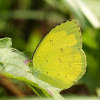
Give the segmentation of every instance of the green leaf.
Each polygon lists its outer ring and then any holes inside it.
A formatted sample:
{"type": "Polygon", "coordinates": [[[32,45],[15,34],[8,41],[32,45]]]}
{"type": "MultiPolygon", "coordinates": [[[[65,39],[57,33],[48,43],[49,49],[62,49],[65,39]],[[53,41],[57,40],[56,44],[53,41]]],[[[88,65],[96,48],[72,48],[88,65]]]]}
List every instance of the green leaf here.
{"type": "Polygon", "coordinates": [[[96,91],[97,94],[100,98],[100,88],[97,88],[96,91]]]}
{"type": "Polygon", "coordinates": [[[94,49],[98,49],[99,45],[98,45],[96,37],[97,37],[97,35],[96,30],[89,28],[88,29],[84,31],[83,36],[83,43],[89,47],[94,49]]]}
{"type": "MultiPolygon", "coordinates": [[[[39,90],[45,91],[44,94],[45,92],[47,96],[47,92],[48,93],[52,96],[57,100],[61,100],[65,99],[58,93],[62,90],[61,89],[54,87],[45,82],[38,79],[34,77],[31,73],[30,68],[27,64],[28,63],[26,63],[28,59],[24,56],[22,55],[24,54],[15,49],[14,48],[0,48],[0,70],[1,70],[0,72],[7,76],[11,78],[17,79],[25,82],[31,86],[31,87],[35,87],[41,89],[39,90]]],[[[0,39],[0,43],[2,43],[2,41],[7,44],[6,40],[7,41],[5,38],[1,41],[0,39]]],[[[35,92],[39,92],[37,91],[36,91],[33,89],[35,92]]],[[[38,93],[37,93],[37,94],[41,95],[38,93]]],[[[9,40],[8,43],[9,45],[9,40]]],[[[5,45],[3,46],[5,47],[5,45]]]]}
{"type": "MultiPolygon", "coordinates": [[[[67,11],[71,12],[72,16],[73,14],[74,16],[78,21],[79,19],[79,21],[84,28],[88,28],[86,27],[91,25],[90,24],[95,28],[100,28],[100,21],[98,17],[90,8],[90,5],[92,4],[87,4],[87,0],[83,1],[85,0],[44,0],[51,6],[52,6],[57,9],[63,12],[66,12],[64,11],[69,12],[67,11]]],[[[98,9],[100,6],[99,7],[95,7],[97,6],[97,4],[93,7],[95,10],[96,11],[100,11],[98,9]]],[[[99,4],[100,3],[95,0],[96,3],[98,3],[98,6],[99,4]]],[[[99,12],[98,13],[99,15],[99,12]]]]}
{"type": "Polygon", "coordinates": [[[12,46],[11,38],[5,37],[7,38],[4,38],[0,39],[0,48],[8,48],[12,46]]]}
{"type": "MultiPolygon", "coordinates": [[[[42,91],[43,90],[38,88],[36,87],[31,86],[33,85],[27,84],[38,96],[43,97],[44,95],[42,91]]],[[[50,95],[49,96],[50,98],[50,95]]]]}
{"type": "Polygon", "coordinates": [[[84,0],[84,3],[85,1],[88,6],[93,12],[95,14],[99,17],[97,18],[100,18],[100,12],[99,14],[100,10],[99,11],[100,7],[100,0],[84,0]]]}

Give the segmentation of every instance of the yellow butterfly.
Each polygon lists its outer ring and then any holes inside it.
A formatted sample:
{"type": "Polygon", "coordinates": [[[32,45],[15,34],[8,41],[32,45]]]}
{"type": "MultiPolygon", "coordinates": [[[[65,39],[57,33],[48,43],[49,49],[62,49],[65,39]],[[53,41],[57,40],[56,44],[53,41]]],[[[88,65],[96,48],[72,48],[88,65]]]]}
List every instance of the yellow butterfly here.
{"type": "Polygon", "coordinates": [[[49,32],[44,38],[37,48],[34,54],[33,59],[33,73],[35,77],[40,79],[46,82],[55,87],[62,89],[66,89],[70,87],[81,78],[84,74],[86,70],[86,57],[82,49],[82,37],[79,26],[78,25],[75,20],[70,20],[68,21],[67,21],[58,25],[49,32]]]}

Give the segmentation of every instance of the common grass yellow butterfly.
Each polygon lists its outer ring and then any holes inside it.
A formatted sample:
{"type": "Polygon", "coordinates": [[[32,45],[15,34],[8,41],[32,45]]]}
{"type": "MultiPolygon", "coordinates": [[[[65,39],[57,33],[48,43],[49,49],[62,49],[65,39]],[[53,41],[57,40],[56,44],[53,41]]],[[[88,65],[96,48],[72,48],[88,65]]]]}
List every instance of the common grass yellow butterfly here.
{"type": "Polygon", "coordinates": [[[83,50],[82,49],[82,37],[79,26],[78,25],[75,21],[76,20],[71,20],[67,21],[58,25],[54,28],[46,35],[37,48],[34,54],[33,59],[33,73],[35,77],[41,79],[41,80],[46,82],[55,87],[62,89],[66,89],[70,87],[81,78],[84,74],[86,70],[86,58],[83,50]]]}

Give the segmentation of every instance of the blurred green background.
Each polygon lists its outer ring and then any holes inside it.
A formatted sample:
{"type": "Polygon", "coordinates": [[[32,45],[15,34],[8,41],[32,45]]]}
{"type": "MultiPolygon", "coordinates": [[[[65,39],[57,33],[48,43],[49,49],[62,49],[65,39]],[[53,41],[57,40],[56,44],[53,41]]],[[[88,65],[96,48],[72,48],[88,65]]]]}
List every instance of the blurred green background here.
{"type": "MultiPolygon", "coordinates": [[[[67,90],[61,92],[62,95],[69,96],[69,94],[74,95],[96,96],[100,96],[100,45],[100,0],[0,0],[0,38],[5,37],[11,37],[13,42],[13,47],[23,52],[24,51],[30,51],[34,52],[34,51],[38,44],[45,35],[56,25],[66,20],[70,19],[74,19],[78,22],[82,32],[83,38],[83,50],[85,51],[87,59],[87,69],[86,73],[82,79],[74,86],[67,90]]],[[[24,95],[29,96],[36,96],[32,91],[25,83],[15,80],[10,80],[12,84],[14,84],[24,95]]],[[[0,83],[0,97],[9,97],[16,96],[15,94],[4,85],[0,83]]]]}

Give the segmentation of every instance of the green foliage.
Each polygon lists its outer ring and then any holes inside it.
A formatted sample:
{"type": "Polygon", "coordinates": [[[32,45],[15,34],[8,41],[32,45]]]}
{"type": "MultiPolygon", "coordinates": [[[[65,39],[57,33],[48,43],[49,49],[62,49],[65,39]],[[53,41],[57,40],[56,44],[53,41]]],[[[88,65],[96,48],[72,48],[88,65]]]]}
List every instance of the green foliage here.
{"type": "Polygon", "coordinates": [[[37,30],[35,31],[33,31],[29,38],[28,43],[26,47],[26,51],[27,50],[34,52],[36,48],[40,42],[42,38],[42,37],[39,31],[37,30]]]}
{"type": "Polygon", "coordinates": [[[89,88],[92,92],[95,91],[96,87],[100,87],[100,76],[99,78],[100,72],[99,72],[100,70],[100,66],[99,68],[100,62],[100,52],[99,54],[100,50],[100,46],[99,42],[100,44],[100,38],[99,40],[100,35],[99,34],[99,30],[90,29],[92,30],[88,29],[84,32],[83,37],[83,41],[84,45],[83,45],[87,58],[87,71],[84,77],[84,83],[85,83],[87,84],[89,88]]]}
{"type": "MultiPolygon", "coordinates": [[[[25,52],[24,54],[16,50],[16,52],[12,52],[11,45],[12,44],[9,38],[2,39],[2,42],[0,42],[0,52],[1,50],[0,54],[2,57],[2,53],[6,53],[8,58],[9,58],[9,55],[5,52],[9,52],[12,54],[16,54],[16,56],[20,58],[20,56],[24,59],[22,60],[28,59],[26,58],[32,59],[32,54],[40,40],[44,35],[46,33],[54,27],[57,23],[62,22],[69,19],[76,19],[79,23],[82,30],[83,36],[83,48],[86,54],[87,58],[87,70],[85,75],[80,82],[85,85],[87,86],[91,93],[92,91],[93,95],[95,95],[95,91],[99,88],[100,88],[100,77],[99,79],[100,73],[99,75],[100,67],[100,34],[100,12],[100,0],[6,0],[6,3],[4,0],[0,0],[0,38],[5,37],[10,37],[14,40],[12,40],[13,44],[13,47],[18,49],[19,50],[23,51],[28,50],[33,52],[25,52]],[[28,56],[26,57],[28,58],[24,57],[24,56],[28,56]],[[86,12],[91,12],[89,13],[86,12]]],[[[3,90],[1,86],[0,89],[0,97],[1,95],[8,98],[7,96],[8,96],[4,89],[3,90]]],[[[14,66],[17,70],[15,71],[23,72],[24,71],[23,67],[18,67],[18,69],[15,64],[14,66]],[[19,69],[21,68],[21,71],[19,69]]],[[[29,73],[31,67],[29,67],[24,64],[22,65],[25,66],[26,72],[29,73]]],[[[0,69],[5,69],[5,68],[4,63],[0,61],[0,69]]],[[[39,89],[43,91],[39,94],[43,95],[45,90],[39,89]]],[[[11,63],[15,63],[8,59],[8,60],[5,61],[10,61],[11,63]]],[[[89,98],[92,100],[93,99],[94,100],[98,98],[89,98]]],[[[36,87],[35,87],[36,91],[32,88],[38,94],[36,87]]],[[[7,69],[5,70],[9,71],[11,74],[12,72],[7,69]]],[[[17,78],[23,80],[25,80],[22,78],[17,78]]],[[[17,59],[14,58],[16,63],[17,59]]],[[[14,55],[13,55],[11,59],[13,59],[14,55]]],[[[12,67],[9,65],[10,68],[14,68],[12,67]]],[[[33,81],[32,85],[35,82],[33,81]]],[[[11,75],[8,77],[12,77],[11,75]]],[[[32,86],[34,85],[31,86],[34,87],[36,85],[32,86]]],[[[96,92],[97,94],[100,92],[96,92]]],[[[31,87],[30,83],[29,86],[31,87]]]]}
{"type": "Polygon", "coordinates": [[[7,94],[4,88],[0,87],[0,97],[3,96],[7,95],[7,94]]]}

